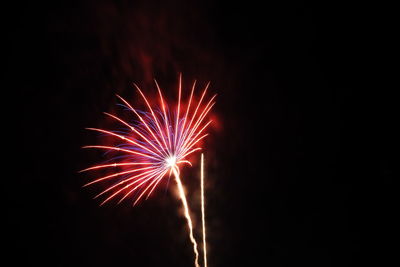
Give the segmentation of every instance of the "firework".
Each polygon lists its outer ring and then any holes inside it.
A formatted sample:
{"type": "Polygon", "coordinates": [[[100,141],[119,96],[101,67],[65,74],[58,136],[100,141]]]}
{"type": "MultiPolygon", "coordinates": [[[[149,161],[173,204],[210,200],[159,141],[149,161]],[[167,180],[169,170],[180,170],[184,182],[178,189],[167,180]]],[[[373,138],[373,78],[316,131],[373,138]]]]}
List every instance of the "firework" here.
{"type": "Polygon", "coordinates": [[[204,155],[202,152],[201,157],[201,169],[200,173],[201,183],[201,203],[202,223],[203,243],[203,255],[204,267],[207,267],[207,256],[206,239],[206,235],[205,216],[205,203],[204,184],[204,155]]]}
{"type": "MultiPolygon", "coordinates": [[[[148,198],[164,178],[169,176],[174,175],[187,220],[190,239],[193,244],[195,256],[195,265],[199,267],[197,245],[193,235],[193,227],[187,202],[180,176],[180,168],[182,164],[192,165],[188,158],[188,156],[201,149],[200,142],[208,135],[205,131],[212,121],[206,119],[214,104],[215,94],[205,102],[209,82],[202,91],[198,101],[194,94],[196,83],[194,81],[186,107],[181,106],[182,80],[181,74],[179,79],[177,107],[173,108],[165,101],[157,81],[155,81],[159,97],[159,105],[153,108],[150,103],[139,87],[135,85],[147,108],[145,112],[137,110],[127,101],[117,94],[123,105],[133,116],[138,121],[134,123],[128,122],[114,115],[108,113],[104,113],[126,128],[125,132],[91,128],[87,129],[113,137],[119,144],[110,146],[96,145],[87,146],[83,148],[93,148],[117,152],[121,155],[112,159],[113,163],[96,165],[81,171],[94,171],[108,169],[113,169],[112,173],[98,178],[88,183],[84,187],[98,183],[111,182],[112,184],[95,196],[104,198],[100,205],[104,204],[113,199],[119,198],[118,204],[129,197],[134,198],[133,205],[135,205],[144,197],[148,198]]],[[[201,203],[204,205],[204,198],[201,203]]]]}

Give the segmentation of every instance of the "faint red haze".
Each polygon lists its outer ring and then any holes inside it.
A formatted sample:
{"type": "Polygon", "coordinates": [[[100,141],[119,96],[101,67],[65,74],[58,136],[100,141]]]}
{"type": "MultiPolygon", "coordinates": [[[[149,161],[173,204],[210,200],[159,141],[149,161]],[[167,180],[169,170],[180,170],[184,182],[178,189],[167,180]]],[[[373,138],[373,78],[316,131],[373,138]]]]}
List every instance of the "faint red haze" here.
{"type": "Polygon", "coordinates": [[[120,77],[123,75],[133,81],[140,81],[142,86],[154,86],[153,80],[156,76],[165,85],[175,84],[177,73],[182,72],[187,79],[211,80],[215,82],[222,68],[222,61],[215,49],[213,33],[204,17],[205,8],[199,3],[187,5],[182,1],[171,1],[155,4],[145,1],[137,3],[125,2],[121,4],[106,2],[99,3],[93,13],[90,26],[97,33],[101,46],[101,54],[110,60],[112,73],[120,77]]]}

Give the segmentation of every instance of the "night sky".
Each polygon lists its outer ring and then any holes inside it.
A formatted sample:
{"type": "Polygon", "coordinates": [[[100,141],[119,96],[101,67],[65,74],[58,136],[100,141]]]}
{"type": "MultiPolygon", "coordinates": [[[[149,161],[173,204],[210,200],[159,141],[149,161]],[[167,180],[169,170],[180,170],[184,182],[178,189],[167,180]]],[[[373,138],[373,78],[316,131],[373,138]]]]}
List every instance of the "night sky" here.
{"type": "MultiPolygon", "coordinates": [[[[8,174],[1,175],[7,200],[2,203],[6,254],[13,263],[6,266],[193,266],[193,252],[187,233],[186,223],[180,212],[180,203],[171,191],[162,187],[149,199],[132,208],[130,200],[116,206],[114,202],[99,208],[99,201],[92,199],[101,188],[81,188],[92,177],[77,172],[100,160],[101,153],[80,149],[85,145],[96,144],[101,139],[84,127],[113,127],[101,112],[114,112],[117,108],[117,93],[138,104],[139,99],[131,82],[139,84],[147,95],[156,93],[152,79],[156,78],[169,98],[175,97],[178,76],[181,72],[187,90],[195,79],[203,86],[211,80],[210,92],[219,93],[213,114],[218,119],[205,144],[209,266],[361,266],[373,262],[386,267],[394,253],[393,236],[398,208],[395,203],[393,144],[394,139],[396,99],[383,85],[369,89],[378,74],[370,69],[378,48],[372,44],[373,32],[379,31],[373,13],[365,13],[359,4],[340,3],[322,4],[294,1],[258,3],[251,1],[235,4],[229,1],[94,1],[84,0],[47,3],[14,4],[12,20],[2,23],[11,29],[7,35],[11,45],[6,51],[8,83],[2,86],[13,95],[3,99],[13,122],[10,126],[2,125],[16,137],[15,143],[4,139],[11,146],[13,166],[8,174]]],[[[189,201],[196,218],[196,237],[200,241],[198,165],[183,169],[183,181],[189,192],[189,201]]]]}

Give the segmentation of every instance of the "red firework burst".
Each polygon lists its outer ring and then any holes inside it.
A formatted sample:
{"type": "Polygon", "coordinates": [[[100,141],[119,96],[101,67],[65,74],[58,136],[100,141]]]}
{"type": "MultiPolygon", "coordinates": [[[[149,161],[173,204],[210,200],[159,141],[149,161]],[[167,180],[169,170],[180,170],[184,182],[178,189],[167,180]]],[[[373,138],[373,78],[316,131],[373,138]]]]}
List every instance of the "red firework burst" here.
{"type": "Polygon", "coordinates": [[[179,180],[179,165],[186,163],[191,165],[188,156],[201,149],[199,142],[208,135],[204,132],[213,120],[206,120],[206,118],[215,103],[215,94],[206,101],[205,100],[209,82],[203,90],[198,101],[194,94],[196,82],[193,83],[187,104],[184,109],[181,104],[182,80],[180,75],[178,91],[178,103],[176,108],[172,108],[170,104],[165,101],[157,81],[155,81],[159,97],[159,106],[152,107],[140,88],[135,84],[136,88],[141,96],[148,110],[144,112],[136,109],[127,101],[119,95],[116,96],[121,100],[124,107],[133,115],[137,122],[133,123],[128,122],[115,115],[104,113],[125,127],[124,132],[94,128],[86,128],[115,138],[119,143],[113,146],[93,145],[83,147],[119,152],[119,157],[114,158],[113,163],[95,165],[80,172],[85,172],[117,167],[119,171],[96,179],[88,183],[84,187],[102,182],[113,182],[113,184],[94,197],[106,196],[101,205],[119,196],[119,203],[130,196],[134,198],[133,206],[145,195],[147,199],[167,174],[173,174],[179,180]]]}

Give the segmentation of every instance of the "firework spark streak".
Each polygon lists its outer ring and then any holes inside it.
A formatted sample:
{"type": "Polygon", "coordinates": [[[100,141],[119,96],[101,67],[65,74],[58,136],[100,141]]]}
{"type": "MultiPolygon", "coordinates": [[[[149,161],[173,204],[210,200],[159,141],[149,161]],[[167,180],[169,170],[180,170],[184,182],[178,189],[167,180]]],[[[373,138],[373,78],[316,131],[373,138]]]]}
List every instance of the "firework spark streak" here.
{"type": "MultiPolygon", "coordinates": [[[[193,227],[187,202],[180,176],[180,168],[182,164],[192,165],[188,158],[192,153],[201,150],[200,143],[207,135],[205,131],[212,121],[206,119],[214,104],[215,94],[205,102],[209,82],[204,88],[198,101],[194,94],[196,82],[192,86],[187,105],[181,105],[182,89],[182,78],[180,74],[178,90],[178,101],[176,109],[172,108],[164,98],[159,84],[155,81],[158,93],[159,106],[153,107],[139,87],[134,84],[147,108],[146,112],[137,110],[127,101],[117,94],[123,105],[133,116],[136,121],[131,120],[127,121],[108,113],[104,113],[124,127],[124,131],[116,131],[93,128],[86,128],[113,138],[120,143],[108,146],[98,145],[84,146],[90,148],[105,150],[107,154],[113,152],[119,154],[104,164],[96,165],[85,169],[80,172],[110,170],[109,174],[98,178],[84,185],[84,187],[100,183],[108,183],[106,189],[98,194],[94,198],[103,197],[102,205],[114,199],[119,198],[118,204],[129,197],[134,198],[133,207],[144,197],[148,198],[164,178],[173,174],[178,187],[179,195],[183,205],[189,230],[189,236],[192,243],[195,255],[195,266],[199,267],[197,245],[193,235],[193,227]]],[[[202,197],[202,207],[204,210],[204,201],[202,197]]],[[[205,226],[203,220],[203,232],[205,226]]],[[[203,241],[205,242],[205,235],[203,241]]]]}
{"type": "Polygon", "coordinates": [[[202,218],[202,222],[203,242],[203,249],[204,263],[204,267],[207,267],[207,258],[206,239],[206,235],[205,216],[205,204],[204,185],[204,155],[202,152],[201,157],[201,171],[200,175],[201,179],[201,206],[202,218]]]}
{"type": "Polygon", "coordinates": [[[195,239],[193,235],[193,226],[192,221],[190,215],[190,213],[185,195],[185,194],[181,181],[179,177],[178,170],[175,168],[173,168],[173,171],[178,188],[179,192],[184,208],[185,216],[187,220],[189,229],[189,233],[190,239],[193,244],[193,247],[195,255],[195,267],[199,267],[198,260],[199,253],[198,253],[196,240],[195,239]]]}

